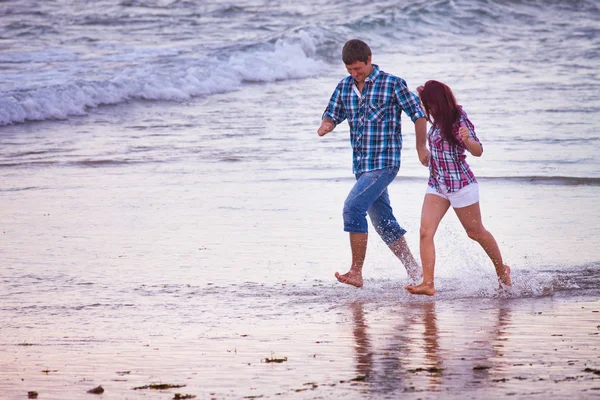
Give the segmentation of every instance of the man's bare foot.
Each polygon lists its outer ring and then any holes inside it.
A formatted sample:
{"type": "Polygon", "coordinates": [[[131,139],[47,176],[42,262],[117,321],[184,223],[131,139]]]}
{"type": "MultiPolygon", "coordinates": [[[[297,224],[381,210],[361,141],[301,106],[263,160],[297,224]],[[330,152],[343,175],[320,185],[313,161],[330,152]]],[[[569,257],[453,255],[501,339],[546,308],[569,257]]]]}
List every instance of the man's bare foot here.
{"type": "Polygon", "coordinates": [[[512,286],[511,276],[510,278],[511,271],[510,267],[508,265],[504,265],[504,274],[498,278],[499,282],[499,288],[502,288],[503,284],[505,286],[512,286]]]}
{"type": "Polygon", "coordinates": [[[363,284],[363,279],[361,274],[359,273],[355,273],[351,271],[347,273],[342,275],[337,272],[335,272],[335,276],[339,282],[351,285],[360,288],[362,288],[363,284]]]}
{"type": "Polygon", "coordinates": [[[432,296],[435,294],[435,288],[433,282],[424,282],[419,285],[416,286],[412,285],[408,285],[404,288],[412,294],[416,294],[432,296]]]}

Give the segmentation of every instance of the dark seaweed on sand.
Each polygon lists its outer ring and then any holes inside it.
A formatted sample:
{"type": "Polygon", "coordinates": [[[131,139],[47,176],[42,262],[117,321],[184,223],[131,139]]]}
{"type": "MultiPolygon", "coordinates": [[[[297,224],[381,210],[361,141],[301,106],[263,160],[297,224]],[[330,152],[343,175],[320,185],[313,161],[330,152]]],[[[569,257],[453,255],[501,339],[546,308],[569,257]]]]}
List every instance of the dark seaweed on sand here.
{"type": "Polygon", "coordinates": [[[273,357],[269,358],[265,358],[264,361],[266,363],[280,363],[285,362],[289,359],[286,357],[282,358],[278,358],[273,357]]]}
{"type": "Polygon", "coordinates": [[[600,375],[600,369],[589,368],[589,367],[584,369],[584,372],[589,372],[593,373],[597,375],[600,375]]]}
{"type": "Polygon", "coordinates": [[[100,385],[96,387],[87,391],[88,393],[95,394],[102,394],[104,391],[103,387],[100,385]]]}
{"type": "Polygon", "coordinates": [[[149,384],[151,385],[146,385],[138,387],[134,387],[133,390],[149,389],[158,390],[164,390],[174,388],[179,388],[187,386],[185,385],[164,384],[149,384]]]}

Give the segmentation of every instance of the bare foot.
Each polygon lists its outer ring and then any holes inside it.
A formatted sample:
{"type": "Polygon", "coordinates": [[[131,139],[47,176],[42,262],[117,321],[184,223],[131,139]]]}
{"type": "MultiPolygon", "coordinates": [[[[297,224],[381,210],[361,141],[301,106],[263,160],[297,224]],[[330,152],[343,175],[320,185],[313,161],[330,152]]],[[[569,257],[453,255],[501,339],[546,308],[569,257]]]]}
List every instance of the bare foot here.
{"type": "Polygon", "coordinates": [[[420,294],[424,295],[433,296],[435,293],[435,288],[433,282],[424,282],[419,285],[416,286],[412,285],[408,285],[404,288],[412,294],[420,294]]]}
{"type": "Polygon", "coordinates": [[[351,285],[360,288],[362,288],[363,284],[363,279],[361,274],[359,273],[355,273],[351,271],[347,273],[342,275],[337,272],[335,272],[335,276],[339,282],[351,285]]]}
{"type": "Polygon", "coordinates": [[[499,288],[502,288],[503,284],[505,286],[512,286],[511,276],[510,278],[511,271],[510,267],[508,265],[504,265],[504,274],[500,277],[498,278],[499,282],[499,288]]]}

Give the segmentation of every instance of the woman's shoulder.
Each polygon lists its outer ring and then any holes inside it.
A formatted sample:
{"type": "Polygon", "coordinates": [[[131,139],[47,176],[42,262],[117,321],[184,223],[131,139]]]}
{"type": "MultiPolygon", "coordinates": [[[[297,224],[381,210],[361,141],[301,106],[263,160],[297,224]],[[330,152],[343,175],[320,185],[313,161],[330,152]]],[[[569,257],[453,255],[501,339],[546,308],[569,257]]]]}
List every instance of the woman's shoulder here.
{"type": "Polygon", "coordinates": [[[470,120],[467,113],[464,108],[460,105],[458,105],[459,113],[459,120],[460,124],[458,125],[463,125],[465,124],[471,127],[472,128],[474,128],[474,126],[472,122],[470,120]]]}

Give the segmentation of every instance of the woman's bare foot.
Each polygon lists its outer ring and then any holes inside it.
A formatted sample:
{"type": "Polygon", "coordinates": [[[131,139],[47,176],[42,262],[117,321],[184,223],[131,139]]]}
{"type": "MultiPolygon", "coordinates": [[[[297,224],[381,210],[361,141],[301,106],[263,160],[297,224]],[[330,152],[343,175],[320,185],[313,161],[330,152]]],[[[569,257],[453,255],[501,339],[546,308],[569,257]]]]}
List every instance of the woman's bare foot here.
{"type": "Polygon", "coordinates": [[[498,278],[499,282],[499,288],[502,288],[502,285],[507,286],[512,286],[511,276],[510,278],[511,271],[510,267],[508,265],[504,265],[504,271],[503,275],[498,278]]]}
{"type": "Polygon", "coordinates": [[[424,282],[419,285],[416,286],[412,285],[408,285],[404,288],[412,294],[420,294],[424,295],[433,296],[435,293],[435,288],[433,282],[424,282]]]}
{"type": "Polygon", "coordinates": [[[342,275],[337,272],[335,272],[335,276],[339,282],[351,285],[362,289],[363,283],[362,273],[356,273],[351,270],[345,274],[342,275]]]}

